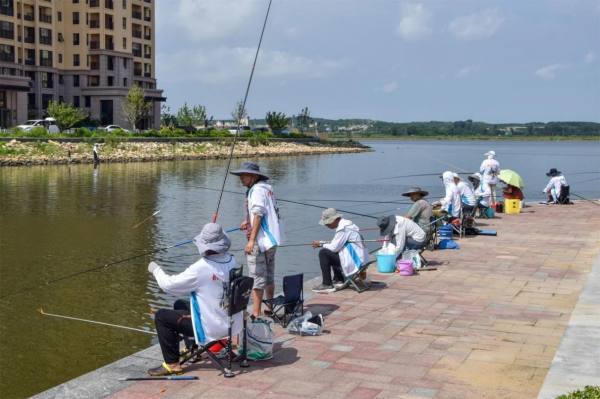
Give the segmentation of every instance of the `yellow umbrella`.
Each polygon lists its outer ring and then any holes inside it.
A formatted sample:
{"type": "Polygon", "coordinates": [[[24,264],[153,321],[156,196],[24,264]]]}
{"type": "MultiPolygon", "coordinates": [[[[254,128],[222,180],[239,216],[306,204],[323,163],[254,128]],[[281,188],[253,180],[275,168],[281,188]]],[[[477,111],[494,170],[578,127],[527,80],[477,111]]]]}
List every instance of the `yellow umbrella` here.
{"type": "Polygon", "coordinates": [[[521,178],[519,174],[512,170],[508,169],[502,169],[499,175],[499,179],[509,185],[517,187],[521,190],[524,186],[524,183],[522,178],[521,178]]]}

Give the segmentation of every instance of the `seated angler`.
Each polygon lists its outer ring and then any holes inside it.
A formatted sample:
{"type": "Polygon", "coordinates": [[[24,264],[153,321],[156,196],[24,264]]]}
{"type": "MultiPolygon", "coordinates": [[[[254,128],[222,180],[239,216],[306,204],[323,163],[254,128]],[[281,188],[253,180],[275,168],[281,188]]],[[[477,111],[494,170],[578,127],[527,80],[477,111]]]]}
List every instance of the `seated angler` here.
{"type": "Polygon", "coordinates": [[[551,178],[543,191],[548,197],[548,203],[561,204],[569,204],[570,202],[569,196],[570,192],[570,188],[568,184],[566,179],[562,173],[555,168],[551,168],[549,172],[545,174],[551,178]]]}
{"type": "Polygon", "coordinates": [[[329,208],[323,211],[319,224],[336,231],[332,240],[328,243],[323,243],[319,241],[313,241],[312,246],[315,248],[323,247],[319,252],[319,259],[322,275],[322,283],[312,289],[315,292],[331,292],[345,288],[347,284],[346,277],[351,276],[358,272],[363,265],[368,261],[368,255],[358,228],[352,221],[346,219],[333,208],[329,208]]]}
{"type": "MultiPolygon", "coordinates": [[[[178,275],[167,275],[157,263],[151,262],[148,267],[149,272],[153,274],[160,288],[170,294],[179,296],[189,295],[190,302],[179,300],[175,302],[174,309],[159,309],[155,315],[155,325],[164,361],[161,366],[148,370],[149,375],[160,376],[183,373],[179,363],[180,353],[179,346],[180,334],[186,337],[194,337],[197,344],[204,345],[227,336],[229,323],[227,312],[221,303],[229,278],[229,271],[237,266],[235,259],[228,251],[230,247],[230,241],[219,224],[209,223],[204,226],[200,234],[194,240],[202,258],[178,275]]],[[[242,324],[242,311],[234,316],[233,334],[240,333],[242,324]]]]}
{"type": "Polygon", "coordinates": [[[409,197],[414,203],[405,215],[405,217],[417,223],[423,230],[428,237],[431,230],[432,206],[424,199],[428,194],[428,192],[423,190],[419,187],[412,187],[410,190],[402,194],[402,196],[409,197]]]}
{"type": "Polygon", "coordinates": [[[442,175],[443,182],[445,189],[445,197],[431,204],[434,208],[433,215],[437,218],[441,217],[445,212],[452,219],[460,218],[462,207],[460,193],[454,181],[454,173],[450,171],[445,171],[442,175]]]}
{"type": "Polygon", "coordinates": [[[453,177],[461,199],[461,204],[463,213],[467,215],[472,216],[475,210],[476,202],[476,198],[473,190],[467,183],[462,180],[458,174],[454,173],[453,177]]]}
{"type": "Polygon", "coordinates": [[[382,252],[391,253],[395,253],[398,257],[406,250],[417,250],[426,247],[426,237],[425,233],[421,227],[412,221],[402,216],[397,216],[391,215],[382,217],[377,220],[377,225],[380,230],[380,235],[387,240],[382,247],[382,252]]]}
{"type": "Polygon", "coordinates": [[[482,217],[487,215],[487,211],[491,204],[491,190],[488,184],[487,184],[482,181],[482,177],[480,173],[474,173],[468,177],[468,178],[472,185],[475,196],[477,200],[477,207],[482,217]]]}

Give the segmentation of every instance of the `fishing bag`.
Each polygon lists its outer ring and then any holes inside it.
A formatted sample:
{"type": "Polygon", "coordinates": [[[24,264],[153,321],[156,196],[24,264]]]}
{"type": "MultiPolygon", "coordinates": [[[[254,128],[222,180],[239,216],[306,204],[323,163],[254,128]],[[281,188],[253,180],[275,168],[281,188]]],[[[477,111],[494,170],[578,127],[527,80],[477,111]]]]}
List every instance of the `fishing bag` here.
{"type": "Polygon", "coordinates": [[[256,361],[272,359],[273,355],[273,332],[271,326],[271,321],[259,318],[252,318],[247,326],[247,331],[246,354],[248,359],[256,361]]]}

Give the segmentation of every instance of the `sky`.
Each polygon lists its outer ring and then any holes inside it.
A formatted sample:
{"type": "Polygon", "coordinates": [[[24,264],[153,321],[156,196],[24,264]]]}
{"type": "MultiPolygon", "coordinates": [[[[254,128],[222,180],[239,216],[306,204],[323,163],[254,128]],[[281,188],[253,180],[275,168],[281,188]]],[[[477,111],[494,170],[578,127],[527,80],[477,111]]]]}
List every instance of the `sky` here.
{"type": "MultiPolygon", "coordinates": [[[[600,0],[274,0],[246,107],[251,118],[262,118],[267,111],[280,111],[292,116],[307,105],[312,116],[328,118],[361,118],[401,122],[473,120],[495,123],[541,121],[600,121],[600,0]]],[[[172,111],[176,111],[183,103],[204,105],[215,119],[230,118],[236,102],[243,98],[267,5],[269,0],[156,0],[157,78],[172,111]]]]}

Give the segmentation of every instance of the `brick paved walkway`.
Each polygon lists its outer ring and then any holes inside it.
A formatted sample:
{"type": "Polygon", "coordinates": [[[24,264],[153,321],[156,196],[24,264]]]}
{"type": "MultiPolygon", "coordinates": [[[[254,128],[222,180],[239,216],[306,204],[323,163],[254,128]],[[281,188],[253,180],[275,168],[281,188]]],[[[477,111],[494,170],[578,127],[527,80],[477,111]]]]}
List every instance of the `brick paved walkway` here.
{"type": "Polygon", "coordinates": [[[371,273],[371,279],[385,283],[387,287],[358,294],[350,290],[328,295],[316,295],[309,302],[309,310],[327,312],[326,325],[330,333],[317,337],[296,337],[281,332],[275,360],[253,364],[247,372],[227,381],[208,365],[196,364],[190,374],[201,377],[197,382],[146,382],[133,384],[113,396],[117,398],[167,397],[182,398],[204,397],[317,398],[531,398],[537,396],[580,293],[600,248],[600,213],[593,203],[580,203],[574,206],[533,206],[520,215],[501,215],[501,219],[481,222],[498,231],[498,237],[473,237],[460,240],[461,249],[457,251],[436,251],[428,256],[440,269],[409,277],[371,273]]]}

